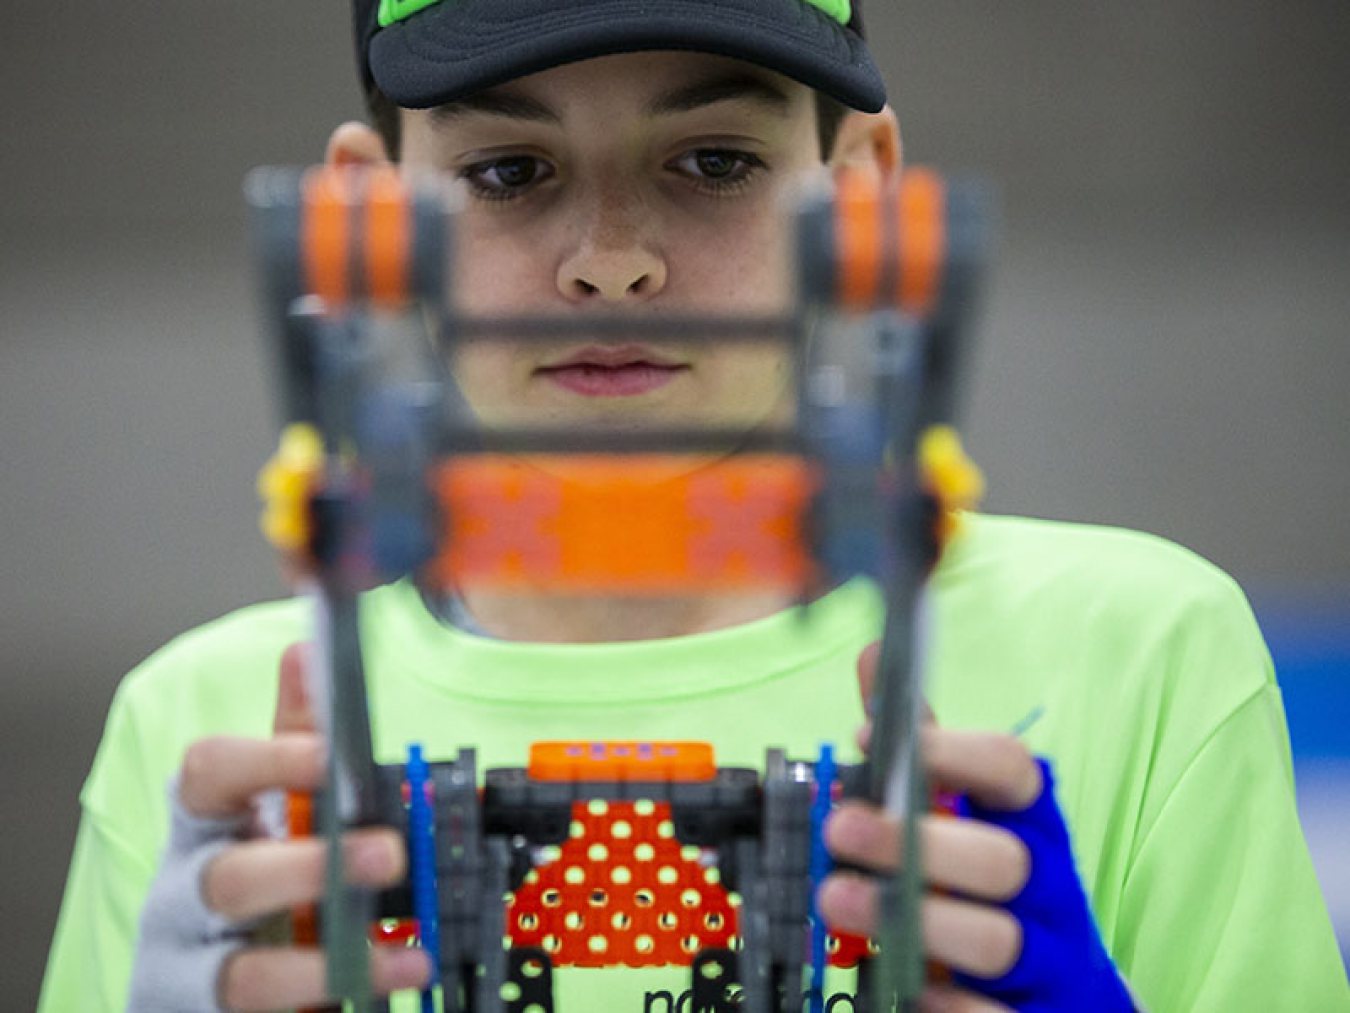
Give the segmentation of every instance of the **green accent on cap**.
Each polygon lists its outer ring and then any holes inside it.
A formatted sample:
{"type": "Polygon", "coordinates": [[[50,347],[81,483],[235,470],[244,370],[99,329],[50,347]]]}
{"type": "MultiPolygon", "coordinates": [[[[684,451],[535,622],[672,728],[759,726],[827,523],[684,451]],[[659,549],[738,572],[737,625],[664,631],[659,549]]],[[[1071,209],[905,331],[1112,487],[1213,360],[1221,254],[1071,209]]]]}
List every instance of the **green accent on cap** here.
{"type": "MultiPolygon", "coordinates": [[[[379,27],[387,27],[441,1],[442,0],[381,0],[378,15],[379,27]]],[[[806,3],[818,9],[842,25],[847,25],[851,17],[851,0],[802,0],[806,3]]]]}
{"type": "Polygon", "coordinates": [[[418,12],[441,1],[439,0],[381,0],[378,15],[378,20],[380,27],[387,27],[391,24],[405,19],[418,12]]]}
{"type": "Polygon", "coordinates": [[[808,4],[817,8],[841,24],[847,26],[851,18],[851,0],[804,0],[808,4]]]}

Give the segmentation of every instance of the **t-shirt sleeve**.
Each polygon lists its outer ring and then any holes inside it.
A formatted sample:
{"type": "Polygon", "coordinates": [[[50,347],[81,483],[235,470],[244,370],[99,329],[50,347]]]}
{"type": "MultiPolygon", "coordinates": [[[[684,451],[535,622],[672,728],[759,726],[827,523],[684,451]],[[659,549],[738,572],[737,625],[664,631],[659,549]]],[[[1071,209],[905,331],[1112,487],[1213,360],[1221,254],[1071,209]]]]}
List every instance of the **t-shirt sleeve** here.
{"type": "Polygon", "coordinates": [[[1242,1009],[1350,1010],[1350,992],[1329,920],[1297,818],[1283,711],[1277,687],[1267,683],[1234,710],[1208,737],[1174,785],[1137,850],[1120,902],[1118,926],[1129,926],[1115,938],[1114,954],[1143,1003],[1152,1010],[1223,1011],[1242,1009]]]}
{"type": "Polygon", "coordinates": [[[137,920],[152,871],[128,848],[86,811],[82,819],[75,846],[74,855],[41,994],[39,1013],[111,1013],[125,1009],[137,920]]]}
{"type": "Polygon", "coordinates": [[[252,606],[183,635],[150,656],[121,682],[113,701],[91,772],[81,792],[81,821],[41,996],[40,1013],[123,1011],[125,1007],[140,913],[163,849],[168,827],[167,787],[189,743],[208,735],[268,735],[276,696],[278,661],[286,645],[303,639],[307,628],[302,601],[289,601],[252,606]]]}
{"type": "Polygon", "coordinates": [[[133,712],[124,689],[115,699],[91,774],[81,795],[82,816],[39,1004],[40,1013],[122,1011],[125,1005],[140,909],[155,869],[161,833],[164,780],[152,787],[142,776],[145,766],[133,712]]]}

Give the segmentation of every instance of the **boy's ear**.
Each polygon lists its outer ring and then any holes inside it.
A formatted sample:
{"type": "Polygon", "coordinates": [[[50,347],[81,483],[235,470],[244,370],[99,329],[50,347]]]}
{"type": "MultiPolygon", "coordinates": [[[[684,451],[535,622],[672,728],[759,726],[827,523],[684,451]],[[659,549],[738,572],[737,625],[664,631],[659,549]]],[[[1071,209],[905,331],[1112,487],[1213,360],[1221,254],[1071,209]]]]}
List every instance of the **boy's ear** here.
{"type": "Polygon", "coordinates": [[[902,145],[897,115],[888,104],[880,112],[871,114],[853,110],[846,113],[841,121],[829,163],[832,168],[848,167],[872,169],[885,176],[898,172],[902,163],[902,145]]]}
{"type": "Polygon", "coordinates": [[[390,163],[390,159],[382,138],[370,125],[356,121],[348,121],[337,127],[330,137],[326,147],[325,160],[328,165],[377,165],[390,163]]]}

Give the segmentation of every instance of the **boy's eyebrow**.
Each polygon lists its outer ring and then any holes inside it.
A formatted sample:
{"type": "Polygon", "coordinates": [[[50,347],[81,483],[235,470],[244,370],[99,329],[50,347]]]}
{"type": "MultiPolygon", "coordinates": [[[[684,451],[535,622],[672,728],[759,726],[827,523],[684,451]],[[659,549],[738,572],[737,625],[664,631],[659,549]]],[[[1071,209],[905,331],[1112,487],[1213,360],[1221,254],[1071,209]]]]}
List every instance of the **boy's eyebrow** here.
{"type": "MultiPolygon", "coordinates": [[[[749,74],[736,74],[695,82],[659,96],[647,104],[643,112],[650,116],[672,115],[692,111],[724,101],[749,101],[780,115],[786,115],[791,105],[790,97],[772,82],[749,74]]],[[[436,122],[443,123],[465,115],[481,114],[561,126],[562,118],[552,107],[533,97],[499,88],[474,93],[433,108],[430,113],[436,122]]]]}
{"type": "Polygon", "coordinates": [[[489,89],[468,95],[431,109],[432,118],[438,122],[445,122],[467,114],[478,113],[525,121],[561,125],[562,121],[558,113],[545,103],[528,96],[501,89],[489,89]]]}
{"type": "Polygon", "coordinates": [[[668,115],[688,112],[723,101],[750,101],[780,115],[786,115],[792,103],[786,92],[767,80],[750,74],[734,74],[710,79],[679,88],[655,99],[646,106],[645,111],[648,115],[668,115]]]}

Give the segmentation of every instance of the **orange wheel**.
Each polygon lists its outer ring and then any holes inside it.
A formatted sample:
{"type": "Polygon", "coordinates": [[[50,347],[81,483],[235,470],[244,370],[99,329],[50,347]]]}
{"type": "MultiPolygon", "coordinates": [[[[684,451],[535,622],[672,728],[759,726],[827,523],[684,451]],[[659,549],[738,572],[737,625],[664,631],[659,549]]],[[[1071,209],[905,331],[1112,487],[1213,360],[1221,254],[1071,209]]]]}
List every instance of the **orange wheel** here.
{"type": "Polygon", "coordinates": [[[384,308],[397,308],[405,304],[409,297],[409,269],[411,230],[411,213],[408,188],[393,166],[370,170],[365,177],[365,216],[364,258],[368,293],[375,304],[384,308]]]}
{"type": "Polygon", "coordinates": [[[351,234],[350,215],[352,179],[349,171],[333,167],[317,167],[305,173],[302,183],[301,257],[303,268],[304,290],[321,298],[329,308],[345,304],[350,297],[349,272],[351,234]]]}
{"type": "Polygon", "coordinates": [[[844,309],[867,310],[877,302],[882,274],[882,239],[879,186],[874,178],[859,170],[843,170],[837,175],[835,238],[838,287],[837,300],[844,309]]]}
{"type": "Polygon", "coordinates": [[[937,306],[942,269],[946,254],[946,239],[944,213],[946,201],[945,184],[933,170],[917,168],[907,171],[902,177],[898,205],[898,269],[894,299],[901,308],[915,316],[929,316],[937,306]]]}

